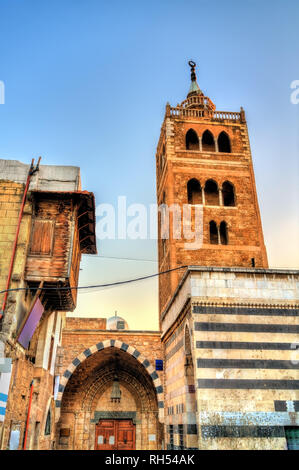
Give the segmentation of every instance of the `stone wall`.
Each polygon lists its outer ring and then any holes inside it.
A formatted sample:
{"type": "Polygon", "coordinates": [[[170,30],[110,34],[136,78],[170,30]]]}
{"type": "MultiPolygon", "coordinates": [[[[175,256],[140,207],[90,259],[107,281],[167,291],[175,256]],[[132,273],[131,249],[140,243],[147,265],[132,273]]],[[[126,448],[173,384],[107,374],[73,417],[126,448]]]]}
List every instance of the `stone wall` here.
{"type": "MultiPolygon", "coordinates": [[[[176,432],[176,425],[187,420],[187,416],[172,416],[177,404],[187,400],[186,394],[191,389],[184,382],[183,362],[193,364],[193,381],[197,407],[196,419],[198,436],[197,445],[200,449],[286,449],[286,428],[299,425],[299,408],[298,391],[299,387],[298,362],[298,349],[299,317],[298,271],[205,268],[193,267],[186,275],[172,302],[162,316],[162,335],[166,350],[165,363],[165,392],[166,422],[168,426],[174,424],[174,429],[166,428],[166,440],[169,446],[173,440],[169,432],[176,432]],[[190,332],[191,344],[191,355],[188,361],[184,336],[187,327],[190,332]]],[[[179,443],[174,439],[174,446],[179,443]]]]}
{"type": "Polygon", "coordinates": [[[163,371],[155,371],[155,359],[163,359],[163,352],[159,332],[105,330],[105,320],[92,318],[67,318],[66,325],[62,337],[62,344],[57,356],[57,365],[56,369],[60,376],[60,390],[56,404],[60,412],[60,418],[57,424],[57,432],[56,436],[57,448],[64,449],[95,449],[96,426],[100,419],[106,417],[119,419],[126,418],[132,415],[136,429],[136,449],[152,449],[161,448],[163,437],[163,429],[161,425],[164,409],[163,396],[163,371]],[[122,394],[120,403],[110,402],[113,379],[116,372],[122,394]]]}

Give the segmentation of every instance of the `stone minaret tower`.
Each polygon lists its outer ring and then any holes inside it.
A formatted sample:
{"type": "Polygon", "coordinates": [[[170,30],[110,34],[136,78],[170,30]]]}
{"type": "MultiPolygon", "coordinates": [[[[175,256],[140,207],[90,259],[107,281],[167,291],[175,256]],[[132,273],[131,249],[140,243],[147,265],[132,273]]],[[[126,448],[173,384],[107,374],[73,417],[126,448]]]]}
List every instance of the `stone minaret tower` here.
{"type": "MultiPolygon", "coordinates": [[[[158,221],[159,239],[159,270],[163,271],[183,265],[193,265],[231,267],[268,267],[267,257],[263,235],[247,127],[244,109],[237,112],[217,111],[215,105],[200,89],[197,83],[194,62],[190,61],[191,73],[191,85],[186,99],[174,108],[167,104],[165,117],[162,126],[156,156],[157,188],[157,203],[170,205],[177,204],[181,207],[185,204],[200,205],[202,214],[201,220],[203,237],[200,249],[186,249],[185,240],[175,237],[171,229],[169,239],[161,239],[161,216],[158,221]]],[[[184,270],[160,276],[160,311],[161,313],[175,290],[184,270]]],[[[173,221],[170,215],[170,227],[173,221]]]]}

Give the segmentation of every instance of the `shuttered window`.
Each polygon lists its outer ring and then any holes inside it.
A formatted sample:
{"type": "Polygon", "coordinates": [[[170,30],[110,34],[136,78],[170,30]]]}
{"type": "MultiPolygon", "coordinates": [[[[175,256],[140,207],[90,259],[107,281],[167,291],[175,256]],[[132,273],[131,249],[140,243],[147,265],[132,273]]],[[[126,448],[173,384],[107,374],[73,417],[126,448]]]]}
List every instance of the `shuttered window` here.
{"type": "Polygon", "coordinates": [[[35,219],[33,222],[31,240],[31,246],[30,250],[31,254],[38,255],[51,255],[52,253],[53,240],[54,230],[54,222],[51,220],[35,219]]]}

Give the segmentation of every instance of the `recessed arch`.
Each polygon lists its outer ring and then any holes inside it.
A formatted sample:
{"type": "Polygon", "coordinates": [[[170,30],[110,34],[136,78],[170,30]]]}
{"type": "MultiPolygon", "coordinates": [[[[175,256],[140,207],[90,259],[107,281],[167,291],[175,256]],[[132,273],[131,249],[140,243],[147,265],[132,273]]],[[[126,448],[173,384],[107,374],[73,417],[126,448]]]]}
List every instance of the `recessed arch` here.
{"type": "Polygon", "coordinates": [[[189,150],[199,150],[199,141],[197,133],[192,128],[187,131],[185,139],[186,149],[189,150]]]}
{"type": "Polygon", "coordinates": [[[189,180],[187,184],[187,188],[188,204],[202,204],[202,189],[200,183],[197,179],[193,178],[194,179],[189,180]]]}
{"type": "Polygon", "coordinates": [[[205,130],[202,136],[202,151],[215,152],[215,142],[213,134],[209,130],[205,130]]]}
{"type": "Polygon", "coordinates": [[[209,222],[209,238],[210,244],[218,244],[218,230],[217,223],[213,220],[209,222]]]}
{"type": "Polygon", "coordinates": [[[220,243],[224,245],[227,245],[228,243],[228,236],[227,223],[224,221],[223,220],[220,224],[220,231],[219,229],[220,235],[220,243]]]}
{"type": "Polygon", "coordinates": [[[221,152],[227,153],[231,153],[231,146],[230,139],[228,135],[225,131],[223,131],[219,134],[218,139],[218,151],[221,152]]]}
{"type": "Polygon", "coordinates": [[[69,364],[60,379],[59,389],[56,401],[56,420],[58,421],[60,414],[61,403],[64,391],[69,380],[77,368],[89,357],[107,348],[117,348],[129,354],[144,367],[145,370],[151,379],[156,392],[159,412],[159,420],[163,422],[164,416],[163,388],[160,379],[155,369],[148,359],[141,354],[136,348],[118,340],[111,339],[111,340],[102,341],[86,349],[69,364]]]}
{"type": "Polygon", "coordinates": [[[235,192],[234,187],[232,183],[228,181],[225,181],[222,185],[222,189],[223,205],[226,206],[235,206],[235,192]]]}
{"type": "Polygon", "coordinates": [[[208,205],[219,205],[219,193],[218,186],[215,180],[211,179],[210,179],[206,181],[205,186],[205,204],[208,205]]]}

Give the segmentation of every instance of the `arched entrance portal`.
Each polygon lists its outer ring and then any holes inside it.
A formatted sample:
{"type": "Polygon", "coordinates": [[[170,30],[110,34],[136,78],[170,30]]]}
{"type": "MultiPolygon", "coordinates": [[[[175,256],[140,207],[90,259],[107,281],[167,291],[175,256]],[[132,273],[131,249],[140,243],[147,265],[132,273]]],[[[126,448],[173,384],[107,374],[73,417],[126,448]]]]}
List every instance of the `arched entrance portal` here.
{"type": "Polygon", "coordinates": [[[162,440],[162,426],[159,422],[159,408],[157,395],[161,396],[162,388],[157,374],[145,358],[142,363],[135,356],[120,348],[110,345],[89,355],[84,361],[74,359],[72,364],[78,364],[72,373],[65,372],[64,377],[68,376],[66,385],[60,387],[62,398],[60,402],[61,413],[57,428],[57,449],[92,449],[105,450],[160,449],[162,440]]]}

